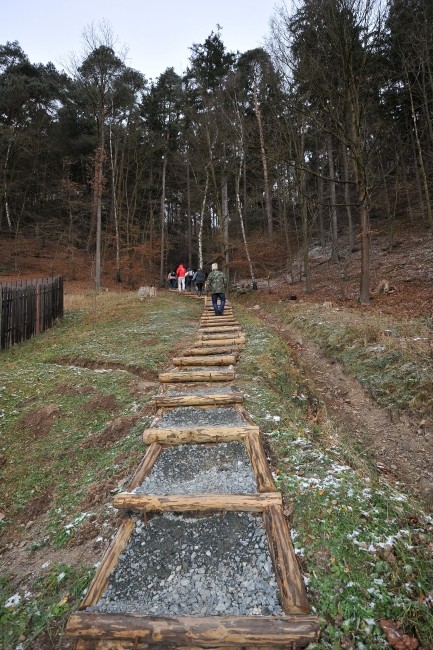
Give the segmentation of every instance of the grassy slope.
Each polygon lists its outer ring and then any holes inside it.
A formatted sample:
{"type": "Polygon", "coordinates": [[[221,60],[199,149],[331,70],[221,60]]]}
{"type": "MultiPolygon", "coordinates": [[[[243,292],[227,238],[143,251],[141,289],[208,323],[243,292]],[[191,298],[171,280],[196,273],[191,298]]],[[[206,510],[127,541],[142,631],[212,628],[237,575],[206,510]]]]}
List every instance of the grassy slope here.
{"type": "MultiPolygon", "coordinates": [[[[330,429],[325,416],[317,420],[316,410],[310,412],[308,389],[297,369],[288,345],[254,316],[254,311],[244,309],[241,319],[247,332],[248,344],[240,362],[240,375],[255,379],[244,387],[248,395],[246,407],[255,416],[268,443],[275,467],[277,482],[284,495],[292,527],[292,538],[307,582],[311,603],[323,622],[320,648],[387,648],[383,628],[402,630],[409,636],[398,647],[405,648],[416,647],[412,635],[416,635],[424,648],[433,648],[432,582],[433,578],[433,517],[423,512],[423,508],[374,475],[356,469],[357,463],[348,464],[346,449],[339,446],[338,433],[330,429]]],[[[313,327],[311,305],[296,311],[298,318],[304,319],[304,328],[313,327]]],[[[280,312],[281,331],[289,320],[286,308],[276,307],[280,312]]],[[[344,332],[338,341],[340,348],[344,348],[344,332]]],[[[330,328],[333,337],[338,340],[335,326],[330,328]]],[[[426,361],[423,357],[419,363],[422,368],[426,361]]],[[[324,347],[327,341],[318,338],[324,347]]],[[[389,380],[384,372],[383,381],[389,380]]]]}
{"type": "MultiPolygon", "coordinates": [[[[68,612],[75,608],[94,570],[91,564],[71,562],[73,548],[101,532],[105,543],[115,529],[109,494],[127,481],[143,454],[140,435],[148,420],[147,406],[157,389],[157,375],[181,343],[193,339],[202,305],[169,293],[142,304],[132,294],[69,297],[64,322],[38,338],[3,354],[0,368],[2,483],[6,488],[2,496],[3,559],[25,544],[22,552],[41,561],[31,576],[3,567],[0,588],[0,619],[3,648],[56,647],[68,612]],[[20,596],[20,601],[1,608],[12,596],[20,596]],[[56,562],[45,566],[44,558],[56,557],[56,562]],[[34,523],[26,527],[30,515],[34,523]]],[[[308,585],[310,600],[323,621],[320,648],[387,648],[380,620],[387,618],[411,636],[416,634],[425,648],[433,647],[433,615],[428,595],[433,583],[433,521],[421,508],[387,484],[350,467],[334,433],[327,428],[325,417],[319,424],[309,411],[303,379],[292,360],[290,348],[246,309],[239,305],[236,312],[249,337],[239,364],[238,383],[247,396],[247,408],[257,420],[268,444],[279,486],[285,497],[295,546],[308,585]]],[[[303,315],[305,326],[319,331],[313,312],[303,315]]]]}
{"type": "Polygon", "coordinates": [[[0,607],[17,594],[21,599],[17,607],[12,603],[0,610],[0,647],[13,649],[22,637],[23,648],[33,648],[40,631],[45,635],[40,647],[56,647],[56,637],[69,610],[75,608],[94,567],[70,565],[69,558],[80,543],[101,537],[99,548],[93,555],[98,559],[107,540],[114,531],[116,523],[110,503],[112,492],[129,480],[143,455],[141,434],[149,419],[147,406],[158,389],[158,373],[178,348],[178,341],[187,340],[198,323],[201,305],[164,296],[145,303],[137,300],[136,294],[108,294],[66,297],[66,314],[62,322],[38,338],[3,353],[0,366],[2,489],[0,510],[4,516],[0,524],[3,557],[0,586],[0,607]],[[36,570],[29,575],[8,566],[9,557],[18,560],[18,554],[24,554],[23,563],[37,564],[36,570]]]}

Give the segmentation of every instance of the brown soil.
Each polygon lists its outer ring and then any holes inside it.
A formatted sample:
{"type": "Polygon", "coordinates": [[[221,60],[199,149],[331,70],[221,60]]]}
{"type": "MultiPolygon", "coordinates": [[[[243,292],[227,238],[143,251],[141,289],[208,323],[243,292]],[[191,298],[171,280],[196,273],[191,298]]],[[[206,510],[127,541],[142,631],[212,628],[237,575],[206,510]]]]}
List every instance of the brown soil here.
{"type": "Polygon", "coordinates": [[[24,432],[27,436],[30,430],[32,432],[33,439],[38,439],[49,434],[58,414],[60,413],[60,408],[56,405],[48,405],[39,409],[30,411],[21,417],[18,425],[18,429],[24,432]]]}
{"type": "MultiPolygon", "coordinates": [[[[296,358],[312,394],[323,400],[335,430],[350,443],[356,444],[358,452],[374,465],[379,473],[388,480],[397,481],[407,490],[421,499],[433,511],[433,424],[431,420],[398,415],[392,410],[380,407],[356,379],[345,373],[342,366],[292,326],[284,328],[269,315],[264,304],[268,300],[287,301],[288,308],[297,301],[311,302],[322,306],[324,319],[346,320],[350,325],[361,323],[365,312],[397,319],[423,318],[431,328],[433,316],[433,237],[426,233],[411,233],[399,236],[392,248],[385,237],[377,237],[372,243],[371,264],[374,287],[370,307],[358,305],[360,252],[352,254],[346,268],[346,280],[340,277],[341,266],[332,264],[320,248],[313,251],[311,266],[311,292],[305,293],[305,278],[293,283],[286,274],[260,281],[259,286],[266,292],[266,296],[257,295],[258,308],[255,313],[282,334],[296,352],[296,358]],[[382,280],[388,280],[390,291],[382,294],[376,289],[382,280]]],[[[422,344],[425,357],[431,356],[432,342],[431,338],[422,344]]]]}
{"type": "Polygon", "coordinates": [[[96,447],[107,448],[111,446],[116,442],[122,439],[129,431],[135,422],[139,419],[140,415],[136,415],[132,416],[120,416],[109,422],[102,431],[91,435],[80,445],[84,448],[91,447],[91,448],[96,447]]]}
{"type": "Polygon", "coordinates": [[[291,273],[269,273],[269,279],[259,280],[259,288],[271,293],[276,299],[299,300],[320,304],[326,303],[333,305],[389,315],[396,318],[421,317],[433,318],[433,235],[424,231],[400,234],[391,247],[388,237],[378,236],[371,241],[371,262],[370,267],[371,285],[371,306],[361,307],[358,303],[360,280],[360,250],[352,253],[342,250],[342,261],[337,264],[331,262],[331,248],[322,249],[318,246],[311,248],[310,255],[311,290],[307,295],[305,289],[305,277],[300,278],[299,263],[295,260],[293,267],[293,282],[291,273]],[[379,286],[384,280],[388,281],[390,291],[384,292],[379,290],[379,286]]]}
{"type": "MultiPolygon", "coordinates": [[[[272,321],[265,308],[256,312],[283,335],[296,352],[296,356],[312,395],[320,397],[326,405],[327,414],[341,437],[358,442],[357,448],[368,450],[364,453],[386,480],[399,481],[406,489],[419,496],[433,509],[433,428],[430,422],[420,423],[407,417],[397,418],[394,413],[380,407],[355,379],[345,374],[341,366],[325,354],[302,334],[293,330],[282,332],[278,323],[272,321]]],[[[331,264],[328,255],[318,248],[311,252],[311,293],[305,294],[305,280],[301,277],[297,265],[293,264],[293,278],[287,273],[272,271],[267,279],[259,282],[262,291],[257,294],[257,302],[263,306],[267,300],[287,300],[289,305],[301,300],[323,305],[324,313],[340,306],[345,308],[335,318],[361,319],[366,310],[399,318],[422,317],[429,321],[433,314],[433,244],[431,236],[422,232],[400,235],[391,248],[386,237],[376,237],[372,243],[371,267],[372,271],[372,305],[366,308],[358,305],[360,253],[355,252],[340,265],[331,264]],[[388,280],[391,292],[383,294],[375,290],[381,280],[388,280]],[[346,279],[340,278],[343,269],[346,279]]],[[[2,260],[0,282],[63,274],[66,293],[80,293],[92,289],[91,260],[84,252],[63,249],[57,244],[22,238],[17,240],[1,239],[2,260]]],[[[22,546],[13,545],[3,555],[3,560],[12,557],[17,576],[30,576],[46,559],[46,548],[29,553],[28,549],[32,539],[36,539],[38,525],[44,517],[44,504],[50,503],[50,495],[36,495],[27,529],[22,534],[22,546]]],[[[90,521],[82,525],[76,540],[82,544],[68,550],[69,563],[93,563],[100,557],[102,542],[97,542],[97,527],[90,521]]],[[[99,484],[98,494],[93,486],[89,493],[90,502],[84,499],[84,508],[103,507],[111,498],[110,493],[125,477],[117,476],[99,484]]],[[[132,426],[134,418],[116,418],[90,444],[109,445],[132,426]]],[[[129,285],[116,283],[110,268],[103,275],[103,284],[111,290],[135,289],[142,284],[150,284],[155,279],[143,277],[138,262],[129,285]]],[[[41,435],[51,427],[56,417],[55,407],[49,406],[31,414],[32,426],[41,435]]],[[[131,380],[131,388],[137,397],[155,390],[158,376],[143,377],[137,368],[137,379],[131,380]]],[[[101,395],[94,396],[89,389],[89,407],[101,407],[101,395]]],[[[115,528],[114,518],[104,533],[105,540],[115,528]]],[[[61,551],[52,551],[51,561],[56,563],[56,554],[63,559],[61,551]]],[[[92,364],[92,360],[78,359],[73,363],[92,364]]],[[[104,401],[104,408],[116,408],[109,399],[108,407],[104,401]]]]}
{"type": "Polygon", "coordinates": [[[317,405],[320,399],[326,406],[326,414],[338,436],[339,442],[356,449],[362,459],[356,463],[358,468],[362,466],[362,460],[372,463],[380,475],[392,482],[399,482],[404,489],[422,500],[433,512],[433,422],[421,421],[405,416],[399,416],[393,411],[379,406],[358,381],[346,373],[341,365],[334,359],[325,356],[316,344],[305,339],[304,335],[290,326],[290,331],[282,331],[281,326],[263,309],[255,310],[255,314],[272,326],[293,348],[297,362],[308,387],[311,406],[311,417],[317,421],[320,417],[317,412],[317,405]]]}

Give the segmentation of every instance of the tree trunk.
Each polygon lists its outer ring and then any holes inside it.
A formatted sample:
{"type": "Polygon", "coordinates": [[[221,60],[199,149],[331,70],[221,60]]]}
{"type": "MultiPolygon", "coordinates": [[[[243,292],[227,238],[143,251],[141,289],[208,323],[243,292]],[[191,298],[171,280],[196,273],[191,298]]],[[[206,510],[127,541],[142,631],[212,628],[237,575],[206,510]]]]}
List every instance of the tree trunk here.
{"type": "Polygon", "coordinates": [[[414,134],[418,153],[419,163],[425,198],[425,204],[427,211],[427,218],[429,226],[433,228],[433,213],[430,201],[428,182],[423,156],[421,144],[418,131],[416,116],[413,100],[412,90],[408,79],[408,88],[410,100],[412,117],[414,129],[414,134]]]}
{"type": "Polygon", "coordinates": [[[354,237],[353,224],[351,204],[350,193],[350,176],[349,171],[348,156],[346,146],[342,143],[342,153],[344,173],[344,198],[346,206],[346,212],[348,225],[349,247],[349,252],[353,251],[355,245],[354,242],[354,237]]]}
{"type": "Polygon", "coordinates": [[[243,159],[242,159],[239,166],[239,170],[236,179],[236,204],[240,223],[242,236],[246,255],[249,267],[250,272],[250,276],[253,290],[257,290],[257,283],[255,279],[254,274],[251,258],[249,252],[245,230],[243,217],[242,212],[242,208],[240,198],[240,179],[242,172],[243,163],[243,159]]]}
{"type": "Polygon", "coordinates": [[[304,153],[305,142],[304,123],[301,127],[300,152],[300,166],[299,173],[300,177],[299,181],[300,189],[301,215],[303,246],[303,255],[305,279],[305,288],[307,294],[311,291],[311,282],[309,262],[309,239],[308,216],[308,211],[306,195],[306,183],[305,160],[305,151],[304,153]]]}
{"type": "Polygon", "coordinates": [[[164,287],[165,285],[164,260],[165,256],[165,206],[166,184],[167,153],[165,150],[163,158],[162,179],[162,187],[160,207],[160,277],[159,279],[160,283],[160,287],[164,287]]]}
{"type": "Polygon", "coordinates": [[[273,233],[273,224],[272,205],[268,170],[268,166],[264,138],[260,105],[258,98],[256,77],[254,77],[253,94],[254,104],[256,117],[258,124],[259,135],[263,169],[264,185],[265,200],[268,231],[269,236],[272,237],[273,233]]]}
{"type": "Polygon", "coordinates": [[[98,291],[101,287],[101,251],[102,229],[102,195],[103,173],[104,141],[104,131],[102,128],[101,140],[101,144],[97,152],[97,163],[95,185],[96,197],[96,238],[95,261],[95,287],[98,291]]]}
{"type": "Polygon", "coordinates": [[[360,303],[365,306],[370,304],[369,288],[370,280],[370,238],[369,215],[367,203],[368,197],[367,181],[363,153],[363,145],[359,127],[360,109],[357,97],[354,92],[349,90],[348,95],[348,104],[350,112],[350,126],[352,153],[353,171],[359,206],[360,222],[361,262],[360,287],[360,303]]]}
{"type": "MultiPolygon", "coordinates": [[[[319,161],[318,168],[318,207],[319,229],[319,238],[322,249],[325,247],[324,216],[324,191],[323,166],[319,161]]],[[[319,146],[316,140],[316,151],[319,151],[319,146]]]]}
{"type": "Polygon", "coordinates": [[[327,144],[328,162],[330,181],[329,179],[330,189],[330,208],[331,224],[332,246],[332,262],[338,262],[338,226],[337,219],[336,196],[335,171],[334,166],[334,158],[333,153],[332,138],[331,134],[327,134],[327,144]]]}
{"type": "Polygon", "coordinates": [[[204,264],[203,261],[203,247],[202,245],[203,233],[204,217],[207,199],[207,195],[209,182],[209,163],[206,167],[206,180],[205,187],[202,204],[200,219],[199,231],[198,236],[198,246],[199,268],[203,269],[204,264]]]}
{"type": "Polygon", "coordinates": [[[228,196],[228,192],[227,177],[224,171],[223,172],[224,176],[223,176],[221,192],[222,202],[222,227],[224,254],[224,269],[228,282],[229,280],[229,263],[230,259],[229,254],[229,219],[228,196]]]}
{"type": "Polygon", "coordinates": [[[190,180],[190,169],[189,160],[187,156],[187,162],[186,169],[187,175],[186,179],[187,185],[187,223],[188,251],[188,264],[189,268],[192,268],[192,232],[191,209],[191,203],[190,180]]]}
{"type": "Polygon", "coordinates": [[[8,193],[7,176],[8,167],[11,148],[11,140],[9,140],[4,164],[3,169],[4,174],[3,179],[3,184],[4,202],[6,219],[9,230],[12,230],[12,223],[10,213],[8,193]]]}
{"type": "Polygon", "coordinates": [[[111,174],[112,196],[113,214],[115,229],[116,264],[116,282],[121,282],[120,259],[120,239],[118,217],[117,194],[116,183],[117,151],[114,157],[113,149],[112,126],[110,122],[109,133],[109,144],[110,158],[111,174]]]}

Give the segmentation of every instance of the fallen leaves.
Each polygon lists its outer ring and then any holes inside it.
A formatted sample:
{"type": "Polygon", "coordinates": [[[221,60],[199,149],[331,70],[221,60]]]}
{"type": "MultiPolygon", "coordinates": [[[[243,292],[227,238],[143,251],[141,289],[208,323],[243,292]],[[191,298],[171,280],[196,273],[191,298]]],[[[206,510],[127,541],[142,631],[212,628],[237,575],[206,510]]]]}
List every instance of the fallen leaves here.
{"type": "Polygon", "coordinates": [[[385,619],[380,619],[380,625],[386,636],[387,641],[391,646],[397,650],[416,650],[418,647],[418,642],[416,638],[405,634],[400,630],[395,622],[385,619]]]}

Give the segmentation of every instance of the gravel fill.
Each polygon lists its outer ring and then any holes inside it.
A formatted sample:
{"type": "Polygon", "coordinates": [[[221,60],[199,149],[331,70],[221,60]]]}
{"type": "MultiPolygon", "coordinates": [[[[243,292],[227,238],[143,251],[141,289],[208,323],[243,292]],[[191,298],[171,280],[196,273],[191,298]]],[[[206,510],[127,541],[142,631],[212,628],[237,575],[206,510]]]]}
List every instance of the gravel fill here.
{"type": "Polygon", "coordinates": [[[231,442],[212,445],[204,444],[185,444],[163,449],[155,463],[149,475],[144,479],[143,483],[133,490],[134,493],[163,495],[184,494],[218,493],[247,494],[257,493],[257,485],[245,446],[242,442],[231,442]]]}
{"type": "Polygon", "coordinates": [[[174,408],[164,413],[160,421],[156,423],[156,428],[164,428],[187,427],[193,428],[209,426],[215,427],[218,426],[246,426],[247,423],[240,413],[233,407],[220,407],[201,409],[189,406],[185,407],[174,408]]]}
{"type": "Polygon", "coordinates": [[[202,616],[211,615],[282,615],[283,611],[278,598],[278,590],[261,517],[250,513],[236,513],[229,512],[196,518],[170,513],[155,516],[145,525],[137,519],[131,538],[110,578],[107,589],[96,605],[85,610],[111,613],[132,613],[157,616],[182,615],[202,616]]]}

